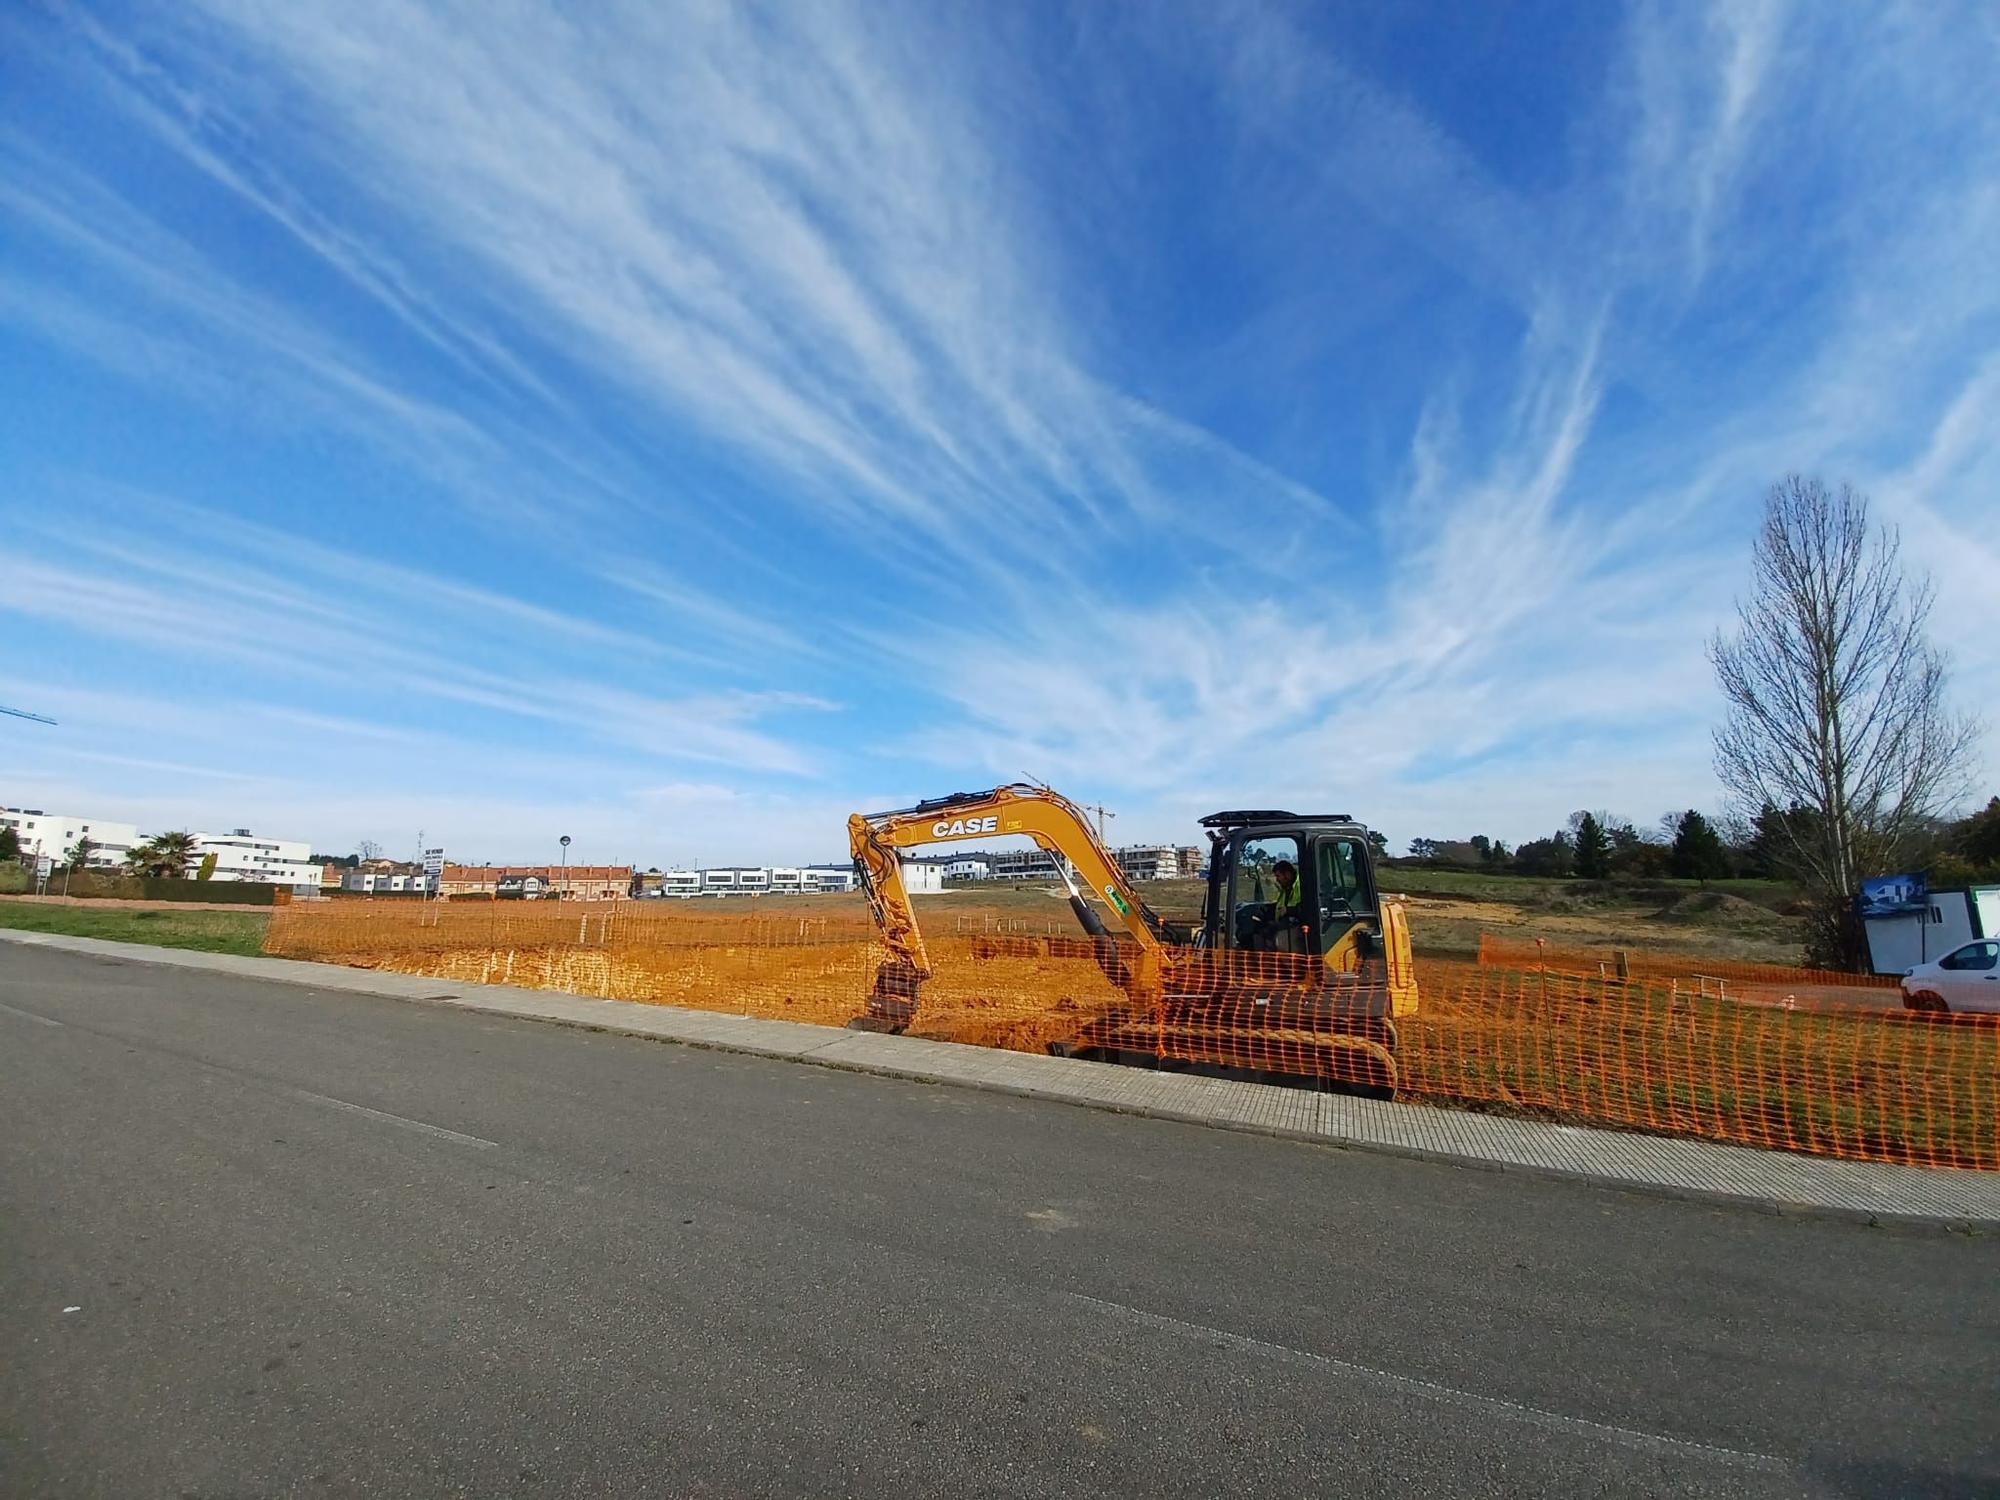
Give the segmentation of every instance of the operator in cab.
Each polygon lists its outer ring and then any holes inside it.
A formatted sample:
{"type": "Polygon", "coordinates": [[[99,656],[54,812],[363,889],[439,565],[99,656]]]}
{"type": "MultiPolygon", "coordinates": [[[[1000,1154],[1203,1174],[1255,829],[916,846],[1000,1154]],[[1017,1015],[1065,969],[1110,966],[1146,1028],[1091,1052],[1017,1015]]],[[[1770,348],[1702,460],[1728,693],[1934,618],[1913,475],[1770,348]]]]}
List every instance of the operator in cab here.
{"type": "Polygon", "coordinates": [[[1272,875],[1277,891],[1272,907],[1267,932],[1269,945],[1275,952],[1305,952],[1301,905],[1301,890],[1296,866],[1288,860],[1279,860],[1272,867],[1272,875]]]}

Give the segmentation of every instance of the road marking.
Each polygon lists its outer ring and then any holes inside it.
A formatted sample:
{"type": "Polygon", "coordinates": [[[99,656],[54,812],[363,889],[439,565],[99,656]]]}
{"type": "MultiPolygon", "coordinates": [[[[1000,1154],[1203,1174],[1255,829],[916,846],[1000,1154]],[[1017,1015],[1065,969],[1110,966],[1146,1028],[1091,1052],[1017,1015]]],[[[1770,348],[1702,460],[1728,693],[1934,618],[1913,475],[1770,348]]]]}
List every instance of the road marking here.
{"type": "Polygon", "coordinates": [[[1065,1293],[1069,1298],[1098,1310],[1161,1331],[1265,1357],[1277,1357],[1446,1404],[1518,1420],[1547,1429],[1658,1454],[1698,1457],[1735,1466],[1770,1471],[1787,1471],[1793,1466],[1778,1456],[1731,1449],[1570,1416],[1478,1394],[1139,1309],[1079,1293],[1065,1293]]]}
{"type": "Polygon", "coordinates": [[[483,1148],[496,1148],[498,1143],[482,1138],[454,1131],[443,1127],[305,1090],[281,1087],[281,1091],[303,1101],[329,1106],[377,1120],[413,1129],[458,1143],[483,1148]]]}
{"type": "Polygon", "coordinates": [[[0,1011],[13,1016],[48,1026],[61,1028],[64,1023],[51,1018],[34,1013],[17,1009],[4,1004],[0,1004],[0,1011]]]}

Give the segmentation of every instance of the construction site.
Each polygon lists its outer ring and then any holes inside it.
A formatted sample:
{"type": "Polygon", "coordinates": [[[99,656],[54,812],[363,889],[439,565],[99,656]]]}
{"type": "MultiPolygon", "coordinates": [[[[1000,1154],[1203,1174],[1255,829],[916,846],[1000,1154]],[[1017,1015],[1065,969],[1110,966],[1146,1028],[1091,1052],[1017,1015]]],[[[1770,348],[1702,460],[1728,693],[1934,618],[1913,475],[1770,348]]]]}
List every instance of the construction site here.
{"type": "Polygon", "coordinates": [[[1656,944],[1589,942],[1589,924],[1561,917],[1478,932],[1481,904],[1401,897],[1371,859],[1365,828],[1345,817],[1254,809],[1204,820],[1213,850],[1208,881],[1132,885],[1072,804],[1044,788],[1015,785],[852,819],[850,830],[862,891],[773,902],[744,898],[702,902],[323,901],[279,904],[264,937],[264,952],[473,983],[500,983],[1138,1066],[1208,1073],[1549,1120],[1681,1135],[1862,1161],[2000,1170],[2000,1030],[1988,1018],[1905,1012],[1895,981],[1656,944]],[[1063,886],[912,896],[901,883],[902,851],[968,836],[1025,838],[1060,857],[1063,886]],[[1449,929],[1437,944],[1422,937],[1432,915],[1449,929]]]}

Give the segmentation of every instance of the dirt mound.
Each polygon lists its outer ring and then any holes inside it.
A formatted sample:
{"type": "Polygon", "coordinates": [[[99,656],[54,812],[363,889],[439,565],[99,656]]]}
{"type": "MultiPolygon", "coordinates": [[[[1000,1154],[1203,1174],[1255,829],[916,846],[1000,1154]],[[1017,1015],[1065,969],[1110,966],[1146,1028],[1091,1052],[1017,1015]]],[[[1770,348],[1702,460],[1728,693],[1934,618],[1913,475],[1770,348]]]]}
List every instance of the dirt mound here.
{"type": "Polygon", "coordinates": [[[1693,926],[1734,928],[1776,932],[1787,928],[1784,919],[1768,908],[1726,892],[1716,891],[1694,891],[1679,896],[1653,914],[1655,920],[1693,926]]]}

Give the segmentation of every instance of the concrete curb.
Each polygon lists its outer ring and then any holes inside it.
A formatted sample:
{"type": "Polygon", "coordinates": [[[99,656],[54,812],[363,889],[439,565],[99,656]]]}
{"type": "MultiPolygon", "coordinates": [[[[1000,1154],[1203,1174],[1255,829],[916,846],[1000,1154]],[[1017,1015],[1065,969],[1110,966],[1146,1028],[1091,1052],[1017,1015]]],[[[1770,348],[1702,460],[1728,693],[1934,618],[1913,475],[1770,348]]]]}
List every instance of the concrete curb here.
{"type": "Polygon", "coordinates": [[[95,956],[450,1007],[487,1015],[534,1020],[925,1083],[941,1084],[1462,1167],[1578,1182],[1656,1197],[1772,1213],[1961,1232],[2000,1229],[2000,1174],[1840,1161],[1683,1138],[1518,1120],[1417,1104],[1387,1103],[1278,1087],[695,1010],[503,986],[465,985],[419,976],[281,959],[239,957],[0,928],[0,941],[95,956]]]}

